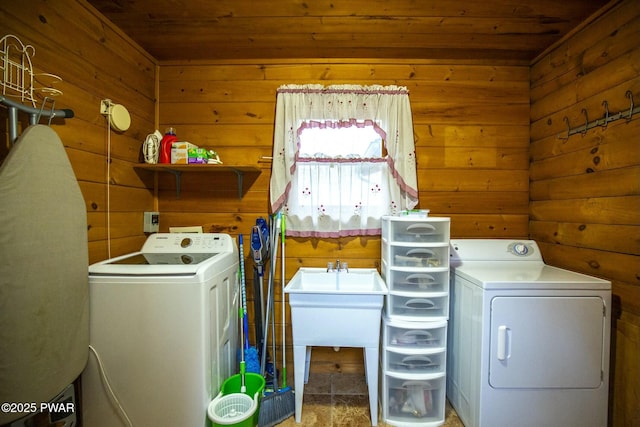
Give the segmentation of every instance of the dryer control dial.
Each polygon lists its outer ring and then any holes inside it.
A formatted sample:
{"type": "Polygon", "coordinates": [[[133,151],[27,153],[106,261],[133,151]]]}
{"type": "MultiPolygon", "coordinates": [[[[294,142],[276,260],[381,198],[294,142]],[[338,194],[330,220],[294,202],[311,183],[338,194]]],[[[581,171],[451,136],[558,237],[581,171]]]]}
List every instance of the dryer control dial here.
{"type": "Polygon", "coordinates": [[[532,254],[533,250],[532,246],[527,244],[523,242],[515,242],[510,245],[509,246],[509,252],[513,253],[514,255],[524,257],[532,254]]]}

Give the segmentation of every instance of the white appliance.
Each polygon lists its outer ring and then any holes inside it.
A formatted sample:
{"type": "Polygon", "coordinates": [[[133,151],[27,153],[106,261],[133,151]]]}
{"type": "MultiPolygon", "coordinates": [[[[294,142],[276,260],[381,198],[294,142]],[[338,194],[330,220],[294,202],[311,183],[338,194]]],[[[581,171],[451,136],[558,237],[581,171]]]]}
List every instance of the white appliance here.
{"type": "Polygon", "coordinates": [[[223,381],[235,373],[237,340],[239,291],[237,278],[239,258],[235,240],[225,234],[181,234],[160,233],[150,235],[140,251],[94,264],[89,267],[90,305],[90,350],[89,362],[82,376],[84,425],[95,427],[127,426],[122,410],[134,426],[205,426],[207,422],[206,407],[217,394],[223,381]]]}
{"type": "Polygon", "coordinates": [[[447,397],[466,427],[607,426],[611,307],[611,282],[546,265],[534,240],[516,241],[493,239],[451,239],[451,305],[447,370],[447,397]]]}
{"type": "Polygon", "coordinates": [[[3,424],[4,427],[24,427],[45,426],[68,427],[74,427],[78,425],[78,418],[75,411],[79,403],[77,396],[78,390],[76,381],[68,386],[51,400],[48,402],[31,402],[27,403],[23,402],[19,403],[33,412],[32,413],[9,424],[3,424]]]}

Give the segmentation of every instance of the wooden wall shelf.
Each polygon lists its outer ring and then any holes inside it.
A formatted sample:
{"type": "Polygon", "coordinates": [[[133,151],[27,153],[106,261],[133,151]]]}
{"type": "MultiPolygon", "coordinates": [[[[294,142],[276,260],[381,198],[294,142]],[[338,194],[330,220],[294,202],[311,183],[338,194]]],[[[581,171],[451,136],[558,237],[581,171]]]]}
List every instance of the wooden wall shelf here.
{"type": "Polygon", "coordinates": [[[176,182],[176,198],[180,198],[181,186],[181,178],[183,173],[207,173],[212,174],[226,172],[231,172],[236,174],[237,180],[238,198],[242,199],[244,175],[248,173],[257,175],[261,173],[261,169],[255,166],[233,165],[201,164],[143,164],[138,164],[133,167],[138,170],[170,173],[174,175],[176,182]]]}

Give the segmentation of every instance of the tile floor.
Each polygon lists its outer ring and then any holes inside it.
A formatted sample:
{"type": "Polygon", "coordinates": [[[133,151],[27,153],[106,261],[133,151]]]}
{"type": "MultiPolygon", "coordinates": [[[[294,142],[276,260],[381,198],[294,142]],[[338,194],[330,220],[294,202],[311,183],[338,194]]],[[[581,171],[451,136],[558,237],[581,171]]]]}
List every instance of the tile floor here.
{"type": "MultiPolygon", "coordinates": [[[[311,426],[324,427],[360,427],[371,426],[371,422],[369,408],[368,391],[365,380],[364,375],[340,374],[311,374],[309,380],[304,389],[304,399],[301,424],[296,424],[293,416],[282,422],[278,426],[287,427],[311,426]]],[[[464,427],[454,410],[447,403],[444,427],[464,427]]],[[[389,425],[383,422],[379,413],[378,427],[388,427],[389,425]]]]}

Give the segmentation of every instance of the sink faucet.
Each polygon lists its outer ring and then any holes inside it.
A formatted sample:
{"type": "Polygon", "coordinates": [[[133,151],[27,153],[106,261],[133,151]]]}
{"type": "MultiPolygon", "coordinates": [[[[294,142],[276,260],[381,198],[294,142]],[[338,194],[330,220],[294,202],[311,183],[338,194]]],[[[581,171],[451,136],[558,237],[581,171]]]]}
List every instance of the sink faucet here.
{"type": "Polygon", "coordinates": [[[341,264],[340,260],[337,260],[336,263],[336,271],[339,272],[343,271],[348,272],[348,266],[347,262],[342,262],[341,264]]]}
{"type": "Polygon", "coordinates": [[[343,271],[348,272],[348,266],[347,262],[343,262],[341,263],[339,259],[337,259],[335,265],[335,269],[334,267],[334,263],[330,262],[328,262],[327,267],[327,272],[339,272],[343,271]]]}

